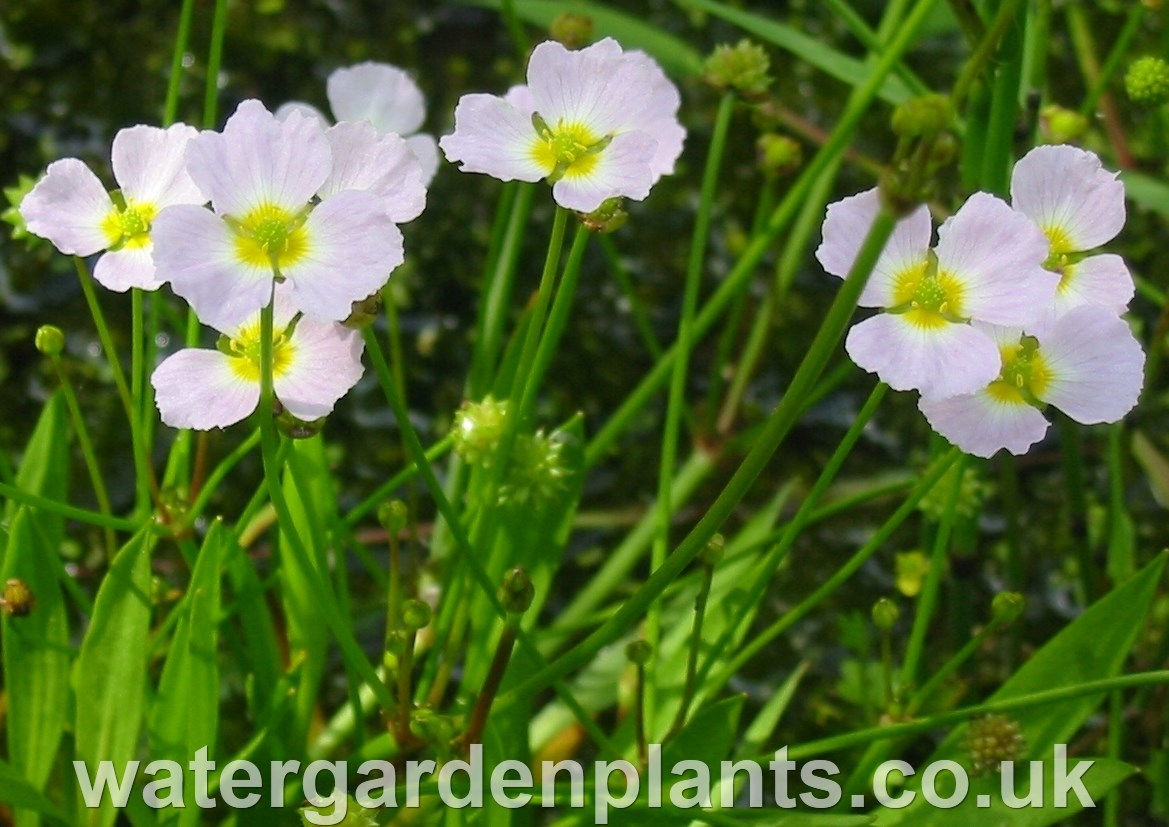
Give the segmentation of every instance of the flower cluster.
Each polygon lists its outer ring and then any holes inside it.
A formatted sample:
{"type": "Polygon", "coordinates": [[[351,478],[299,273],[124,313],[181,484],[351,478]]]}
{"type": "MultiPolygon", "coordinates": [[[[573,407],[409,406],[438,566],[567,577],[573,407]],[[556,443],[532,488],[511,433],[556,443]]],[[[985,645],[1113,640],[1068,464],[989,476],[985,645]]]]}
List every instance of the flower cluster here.
{"type": "Polygon", "coordinates": [[[79,159],[59,160],[23,200],[20,209],[30,231],[48,239],[64,253],[85,256],[104,251],[94,270],[95,279],[111,289],[156,289],[166,283],[189,303],[201,321],[222,333],[219,350],[188,349],[169,356],[151,378],[162,420],[175,427],[204,429],[234,424],[255,410],[260,394],[260,314],[271,302],[274,314],[273,381],[278,403],[295,418],[314,419],[325,416],[362,375],[360,336],[339,324],[351,314],[353,304],[379,291],[404,256],[400,224],[418,217],[425,205],[428,176],[418,156],[437,157],[433,139],[416,135],[413,144],[386,126],[417,129],[423,116],[421,94],[395,69],[368,64],[335,73],[328,86],[334,112],[355,117],[332,126],[294,106],[277,117],[255,99],[242,102],[221,131],[199,131],[182,124],[163,129],[140,125],[119,132],[112,143],[112,167],[119,188],[111,194],[79,159]],[[392,112],[406,90],[407,98],[396,121],[392,112]]]}
{"type": "MultiPolygon", "coordinates": [[[[918,390],[921,410],[935,430],[968,453],[987,458],[1003,448],[1020,455],[1045,436],[1048,423],[1041,410],[1051,403],[1082,424],[1117,421],[1135,405],[1142,386],[1144,353],[1121,316],[1133,294],[1133,282],[1120,256],[1088,253],[1116,236],[1125,223],[1124,186],[1092,153],[1069,146],[1042,146],[1029,152],[1013,169],[1010,204],[986,193],[976,193],[939,228],[937,244],[931,247],[932,221],[924,205],[900,221],[876,265],[859,303],[882,311],[851,328],[845,347],[854,362],[898,390],[918,390]]],[[[879,207],[877,191],[871,190],[829,205],[817,258],[830,274],[845,276],[879,207]]]]}

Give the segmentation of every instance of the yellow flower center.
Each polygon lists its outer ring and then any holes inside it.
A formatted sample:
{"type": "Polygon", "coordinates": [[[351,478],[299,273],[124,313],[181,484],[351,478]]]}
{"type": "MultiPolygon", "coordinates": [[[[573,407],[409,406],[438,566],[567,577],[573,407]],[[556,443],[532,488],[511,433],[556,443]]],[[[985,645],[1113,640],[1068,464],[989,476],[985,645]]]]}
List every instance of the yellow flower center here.
{"type": "Polygon", "coordinates": [[[293,214],[278,206],[269,204],[255,209],[241,219],[233,221],[236,232],[236,254],[240,260],[254,267],[271,266],[277,272],[301,259],[308,251],[308,235],[303,226],[304,219],[307,213],[293,214]]]}
{"type": "Polygon", "coordinates": [[[591,173],[598,163],[599,153],[609,144],[612,136],[599,136],[587,126],[579,122],[558,121],[553,127],[537,114],[533,114],[533,122],[538,136],[530,148],[532,157],[543,168],[547,170],[547,178],[553,182],[566,178],[570,179],[586,176],[591,173]]]}
{"type": "MultiPolygon", "coordinates": [[[[233,338],[223,337],[219,347],[229,358],[229,363],[232,369],[239,377],[253,383],[259,383],[261,376],[261,351],[260,322],[257,320],[240,328],[233,338]]],[[[274,378],[281,376],[292,366],[296,353],[296,347],[292,341],[294,325],[273,331],[273,346],[272,361],[274,378]]]]}
{"type": "Polygon", "coordinates": [[[1048,226],[1043,228],[1044,235],[1048,238],[1050,252],[1053,256],[1073,252],[1072,241],[1064,229],[1057,226],[1048,226]]]}
{"type": "Polygon", "coordinates": [[[1041,400],[1050,387],[1053,377],[1050,369],[1039,350],[1038,341],[1031,336],[1024,336],[1018,343],[1001,347],[1000,352],[1003,366],[999,377],[987,387],[988,393],[999,402],[1010,404],[1028,404],[1038,407],[1044,406],[1041,400]]]}
{"type": "Polygon", "coordinates": [[[158,213],[157,206],[153,204],[128,202],[124,207],[119,207],[110,212],[102,222],[101,229],[109,241],[108,249],[141,248],[149,244],[150,238],[149,234],[152,222],[158,213]]]}
{"type": "Polygon", "coordinates": [[[931,259],[903,270],[895,279],[892,305],[888,311],[904,314],[907,320],[916,326],[929,329],[937,329],[951,323],[963,322],[964,287],[960,281],[951,274],[937,271],[936,263],[931,254],[931,259]]]}

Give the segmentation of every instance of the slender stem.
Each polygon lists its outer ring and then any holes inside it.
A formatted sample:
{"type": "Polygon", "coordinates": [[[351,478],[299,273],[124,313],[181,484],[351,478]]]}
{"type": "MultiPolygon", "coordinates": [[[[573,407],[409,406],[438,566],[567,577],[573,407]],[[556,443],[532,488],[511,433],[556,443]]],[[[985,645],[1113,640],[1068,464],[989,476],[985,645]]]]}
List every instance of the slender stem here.
{"type": "Polygon", "coordinates": [[[1091,89],[1101,84],[1099,97],[1093,100],[1091,108],[1081,107],[1082,114],[1089,117],[1095,116],[1098,107],[1119,167],[1126,169],[1132,168],[1135,164],[1114,98],[1107,90],[1096,52],[1095,37],[1082,5],[1073,3],[1067,5],[1065,11],[1068,28],[1074,50],[1086,85],[1091,89]]]}
{"type": "Polygon", "coordinates": [[[395,712],[396,732],[396,740],[401,744],[409,741],[411,737],[411,723],[413,712],[412,675],[417,633],[414,629],[407,629],[404,635],[404,645],[396,668],[397,690],[397,704],[395,712]]]}
{"type": "Polygon", "coordinates": [[[8,483],[0,482],[0,497],[81,522],[112,530],[134,533],[141,528],[140,522],[93,512],[43,497],[8,483]]]}
{"type": "MultiPolygon", "coordinates": [[[[527,378],[525,392],[534,392],[541,385],[554,356],[566,326],[578,284],[583,256],[592,233],[582,224],[577,228],[554,299],[527,378]]],[[[532,402],[528,401],[526,409],[530,410],[532,402]]]]}
{"type": "Polygon", "coordinates": [[[216,491],[227,475],[242,459],[253,451],[260,442],[261,436],[259,428],[251,433],[244,441],[219,462],[207,478],[199,490],[195,499],[188,511],[187,522],[192,522],[203,513],[216,491]]]}
{"type": "Polygon", "coordinates": [[[1002,0],[992,26],[982,34],[977,48],[971,57],[965,64],[951,92],[951,100],[956,111],[961,109],[972,86],[986,68],[997,50],[1000,42],[1012,25],[1019,10],[1022,0],[1002,0]]]}
{"type": "Polygon", "coordinates": [[[699,654],[702,644],[702,633],[705,614],[713,583],[714,565],[704,565],[702,583],[695,604],[695,614],[688,656],[683,694],[674,721],[666,740],[679,732],[685,724],[695,689],[699,654]]]}
{"type": "Polygon", "coordinates": [[[172,58],[162,119],[163,126],[169,126],[177,120],[179,96],[183,71],[183,63],[190,37],[194,8],[194,0],[183,0],[172,58]]]}
{"type": "Polygon", "coordinates": [[[905,714],[912,717],[930,699],[940,686],[965,662],[976,653],[988,637],[1000,630],[1000,626],[992,621],[983,626],[981,630],[967,641],[963,647],[932,674],[925,684],[915,691],[906,707],[905,714]]]}
{"type": "MultiPolygon", "coordinates": [[[[419,468],[416,463],[412,462],[376,489],[356,506],[348,512],[343,521],[347,527],[352,527],[381,504],[393,492],[418,474],[419,468]]],[[[429,463],[433,463],[447,453],[453,445],[453,437],[448,435],[425,451],[424,455],[429,463]]]]}
{"type": "Polygon", "coordinates": [[[227,0],[216,0],[215,9],[212,25],[212,33],[208,51],[207,74],[204,93],[203,124],[206,128],[212,128],[217,120],[217,107],[219,80],[227,22],[227,0]]]}
{"type": "Polygon", "coordinates": [[[465,753],[472,744],[481,743],[483,733],[491,706],[494,702],[511,657],[516,642],[518,629],[518,618],[509,618],[505,626],[483,685],[478,695],[461,743],[465,753]]]}
{"type": "MultiPolygon", "coordinates": [[[[145,370],[144,353],[145,321],[143,291],[137,288],[131,288],[131,358],[130,387],[133,422],[131,426],[131,433],[134,439],[140,443],[140,449],[148,458],[151,453],[150,443],[144,440],[147,414],[144,403],[145,370]]],[[[135,481],[136,486],[137,506],[140,511],[148,508],[151,496],[148,478],[139,474],[135,481]]]]}
{"type": "Polygon", "coordinates": [[[1058,417],[1061,440],[1063,465],[1067,499],[1067,524],[1068,540],[1074,549],[1077,563],[1082,604],[1087,605],[1092,602],[1097,591],[1093,552],[1087,529],[1088,502],[1083,464],[1083,454],[1079,425],[1063,414],[1058,417]]]}

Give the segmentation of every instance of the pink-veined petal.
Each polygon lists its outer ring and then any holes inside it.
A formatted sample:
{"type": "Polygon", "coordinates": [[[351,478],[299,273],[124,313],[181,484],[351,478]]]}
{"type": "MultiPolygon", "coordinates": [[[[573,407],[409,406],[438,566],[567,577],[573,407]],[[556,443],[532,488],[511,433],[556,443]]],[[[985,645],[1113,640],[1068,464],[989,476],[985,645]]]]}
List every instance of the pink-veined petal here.
{"type": "Polygon", "coordinates": [[[403,242],[400,230],[383,212],[380,200],[373,194],[349,190],[323,200],[310,214],[304,226],[308,239],[308,251],[300,258],[282,269],[290,288],[290,300],[308,317],[320,321],[342,321],[350,315],[352,303],[373,294],[386,283],[392,270],[403,262],[403,242]]]}
{"type": "Polygon", "coordinates": [[[229,357],[219,351],[206,349],[183,349],[165,359],[154,371],[151,382],[155,390],[155,402],[164,423],[172,427],[203,430],[226,427],[242,420],[254,411],[258,404],[260,393],[259,383],[250,381],[232,369],[229,357]]]}
{"type": "Polygon", "coordinates": [[[334,159],[332,172],[318,194],[323,199],[345,190],[357,190],[371,192],[382,200],[385,213],[396,223],[404,223],[419,216],[426,204],[426,190],[422,182],[422,168],[406,141],[396,134],[381,134],[367,121],[346,121],[331,127],[327,133],[334,159]]]}
{"type": "Polygon", "coordinates": [[[566,208],[583,212],[590,212],[596,209],[607,199],[620,196],[639,201],[647,197],[654,181],[650,164],[656,149],[656,143],[653,138],[643,133],[625,133],[617,136],[597,154],[593,165],[586,174],[570,174],[553,184],[553,196],[557,203],[566,208]]]}
{"type": "Polygon", "coordinates": [[[121,130],[115,135],[112,145],[112,166],[115,178],[128,202],[153,205],[158,210],[174,204],[203,204],[207,199],[186,171],[185,155],[188,144],[199,132],[186,124],[177,123],[165,129],[140,125],[121,130]]]}
{"type": "Polygon", "coordinates": [[[980,192],[972,195],[962,207],[941,226],[936,250],[939,272],[950,276],[962,285],[962,315],[973,319],[1009,326],[1026,326],[1044,313],[1053,300],[1059,276],[1041,267],[1049,251],[1046,238],[1030,220],[993,195],[980,192]]]}
{"type": "MultiPolygon", "coordinates": [[[[859,302],[862,306],[885,307],[893,305],[893,291],[899,275],[926,262],[932,233],[932,221],[927,208],[923,204],[898,222],[868,281],[859,302]]],[[[817,259],[828,273],[843,278],[847,275],[880,208],[878,190],[872,189],[829,204],[822,228],[822,241],[816,252],[817,259]]]]}
{"type": "Polygon", "coordinates": [[[1090,250],[1113,239],[1121,230],[1125,221],[1125,187],[1115,174],[1103,169],[1099,158],[1093,153],[1068,145],[1044,145],[1031,150],[1015,165],[1011,182],[1012,206],[1033,220],[1045,232],[1064,241],[1065,247],[1061,252],[1090,250]]]}
{"type": "Polygon", "coordinates": [[[280,403],[295,416],[304,420],[312,420],[329,414],[338,400],[356,384],[363,372],[361,357],[363,342],[359,333],[335,323],[316,322],[306,317],[300,320],[291,341],[294,350],[290,365],[278,376],[274,377],[274,388],[280,403]]]}
{"type": "Polygon", "coordinates": [[[644,52],[635,51],[625,54],[625,60],[636,67],[645,78],[637,85],[648,90],[647,98],[636,108],[628,112],[631,117],[618,131],[636,130],[645,132],[655,138],[659,145],[650,166],[656,179],[673,172],[676,160],[681,154],[686,132],[677,119],[677,113],[681,103],[679,91],[656,62],[644,52]]]}
{"type": "Polygon", "coordinates": [[[270,268],[251,266],[239,259],[236,235],[221,218],[201,207],[177,204],[161,212],[153,224],[154,258],[157,279],[170,282],[175,293],[189,302],[200,320],[222,332],[231,332],[267,303],[271,294],[273,275],[270,268]]]}
{"type": "Polygon", "coordinates": [[[645,79],[635,65],[625,61],[620,46],[609,37],[586,48],[572,52],[556,41],[545,41],[534,48],[528,65],[527,82],[536,110],[553,129],[560,123],[582,125],[599,137],[621,131],[639,102],[643,107],[652,96],[650,88],[635,86],[645,79]]]}
{"type": "Polygon", "coordinates": [[[108,289],[118,292],[124,292],[132,287],[147,290],[156,290],[164,284],[157,276],[150,245],[140,247],[127,247],[120,250],[105,253],[96,263],[93,273],[94,279],[108,289]]]}
{"type": "Polygon", "coordinates": [[[87,256],[104,249],[116,240],[109,237],[102,229],[102,224],[116,209],[108,193],[95,174],[79,159],[67,158],[50,163],[45,175],[22,200],[19,210],[30,232],[50,241],[60,252],[71,255],[87,256]]]}
{"type": "Polygon", "coordinates": [[[987,459],[1003,448],[1016,455],[1025,454],[1029,448],[1043,438],[1048,428],[1048,422],[1039,410],[1023,401],[1005,401],[997,399],[984,389],[975,393],[940,399],[919,399],[919,407],[933,429],[966,453],[987,459]]]}
{"type": "Polygon", "coordinates": [[[285,121],[294,111],[318,121],[322,129],[328,129],[332,124],[328,117],[319,109],[307,103],[299,101],[290,101],[279,106],[273,114],[278,121],[285,121]]]}
{"type": "Polygon", "coordinates": [[[326,92],[333,115],[339,121],[367,120],[380,132],[406,136],[417,132],[425,119],[425,101],[420,89],[405,71],[392,65],[373,62],[367,62],[335,70],[329,77],[326,84],[326,92]]]}
{"type": "Polygon", "coordinates": [[[325,132],[317,121],[295,110],[280,122],[257,100],[244,100],[228,120],[222,133],[204,132],[190,142],[187,153],[188,171],[204,193],[208,195],[217,213],[240,218],[260,208],[276,206],[295,214],[305,206],[328,177],[333,162],[325,132]]]}
{"type": "Polygon", "coordinates": [[[460,164],[460,169],[465,172],[483,173],[504,181],[518,180],[532,182],[541,180],[553,171],[538,162],[533,152],[539,138],[529,116],[522,114],[499,97],[483,94],[468,94],[459,99],[455,112],[455,132],[440,139],[439,144],[449,161],[460,164]]]}
{"type": "Polygon", "coordinates": [[[984,333],[969,325],[948,323],[940,327],[924,327],[914,324],[906,314],[881,313],[853,326],[846,339],[846,351],[857,365],[878,377],[895,390],[918,390],[924,396],[941,398],[974,392],[984,387],[997,377],[1002,367],[1001,356],[993,340],[984,333]]]}
{"type": "Polygon", "coordinates": [[[1063,303],[1063,309],[1086,304],[1093,304],[1105,307],[1119,314],[1125,311],[1135,292],[1133,279],[1123,259],[1117,254],[1101,254],[1088,257],[1070,266],[1057,293],[1057,303],[1063,303]]]}
{"type": "Polygon", "coordinates": [[[1050,332],[1040,338],[1040,354],[1051,375],[1048,386],[1036,390],[1042,400],[1056,406],[1077,421],[1086,424],[1118,421],[1134,407],[1142,390],[1145,355],[1124,319],[1099,306],[1086,305],[1070,310],[1056,322],[1050,332]]]}
{"type": "Polygon", "coordinates": [[[422,183],[424,187],[429,185],[437,172],[439,165],[439,153],[437,141],[434,137],[428,134],[415,134],[405,138],[406,144],[417,159],[422,170],[422,183]]]}

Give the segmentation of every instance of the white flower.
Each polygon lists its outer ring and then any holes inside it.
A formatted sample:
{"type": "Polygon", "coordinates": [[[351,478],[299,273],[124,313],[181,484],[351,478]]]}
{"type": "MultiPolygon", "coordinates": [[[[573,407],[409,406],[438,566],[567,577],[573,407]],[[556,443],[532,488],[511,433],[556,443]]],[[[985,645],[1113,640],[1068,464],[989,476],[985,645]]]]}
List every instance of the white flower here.
{"type": "Polygon", "coordinates": [[[1036,223],[1048,239],[1049,253],[1045,266],[1061,275],[1049,323],[1071,308],[1086,304],[1100,304],[1118,314],[1125,310],[1134,293],[1133,280],[1123,260],[1116,254],[1083,255],[1113,239],[1123,227],[1126,215],[1124,186],[1116,174],[1103,169],[1099,158],[1093,153],[1067,145],[1035,147],[1015,165],[1011,182],[1012,206],[1036,223]]]}
{"type": "Polygon", "coordinates": [[[1024,335],[1020,328],[985,328],[995,339],[1001,353],[1001,369],[996,379],[976,393],[941,399],[922,398],[918,405],[933,429],[966,452],[988,458],[1003,448],[1018,456],[1043,437],[1049,425],[1041,410],[1047,403],[1053,405],[1083,425],[1119,421],[1137,402],[1143,382],[1144,353],[1125,321],[1106,308],[1085,304],[1068,311],[1037,337],[1024,335]]]}
{"type": "Polygon", "coordinates": [[[376,292],[403,258],[402,235],[387,213],[383,197],[368,191],[347,190],[331,193],[317,203],[315,199],[335,173],[330,141],[319,123],[296,111],[280,122],[256,100],[243,101],[221,133],[204,132],[190,142],[187,155],[189,173],[210,198],[214,212],[195,206],[175,206],[163,211],[154,223],[155,262],[161,276],[169,279],[175,292],[188,300],[202,321],[220,329],[233,329],[267,303],[274,279],[289,282],[289,298],[297,309],[316,321],[339,321],[350,315],[352,303],[376,292]]]}
{"type": "MultiPolygon", "coordinates": [[[[162,421],[171,427],[203,430],[225,427],[240,421],[256,410],[260,396],[260,313],[256,313],[242,325],[221,331],[225,334],[219,349],[184,348],[165,359],[155,370],[151,379],[162,421]]],[[[304,316],[298,317],[285,286],[276,289],[274,312],[273,385],[277,401],[295,417],[309,421],[329,414],[337,401],[356,384],[363,372],[361,361],[363,345],[360,334],[334,322],[318,322],[304,316]]]]}
{"type": "MultiPolygon", "coordinates": [[[[1026,327],[1050,304],[1059,277],[1042,268],[1047,243],[1034,224],[990,194],[976,193],[940,227],[936,248],[930,249],[932,224],[926,207],[920,207],[898,223],[860,298],[860,305],[886,309],[851,328],[845,346],[852,360],[897,390],[919,390],[923,396],[945,397],[974,392],[999,374],[1000,360],[994,341],[971,321],[1026,327]]],[[[823,228],[823,240],[815,255],[829,274],[846,277],[880,205],[876,189],[830,204],[823,228]]]]}
{"type": "Polygon", "coordinates": [[[586,213],[596,209],[605,199],[621,196],[642,201],[661,175],[672,172],[686,134],[675,116],[681,101],[677,90],[653,60],[641,52],[623,52],[617,42],[608,38],[576,52],[550,40],[535,47],[528,66],[526,87],[513,88],[505,98],[484,94],[464,95],[455,111],[455,131],[438,142],[449,160],[460,163],[462,171],[486,173],[502,180],[536,181],[546,179],[553,183],[554,198],[561,206],[586,213]]]}
{"type": "Polygon", "coordinates": [[[133,287],[154,291],[166,281],[157,274],[152,258],[152,224],[161,210],[175,204],[200,205],[207,200],[184,169],[184,155],[187,144],[198,132],[185,124],[175,124],[165,129],[140,125],[118,131],[112,143],[112,170],[120,191],[111,196],[95,174],[80,159],[66,158],[50,164],[46,174],[21,202],[20,211],[31,232],[52,242],[64,254],[85,256],[107,251],[97,262],[93,277],[105,287],[121,292],[133,287]]]}
{"type": "MultiPolygon", "coordinates": [[[[420,165],[423,186],[428,185],[437,170],[439,161],[436,140],[430,135],[417,132],[425,120],[425,100],[417,84],[400,68],[385,63],[365,62],[349,67],[340,68],[331,73],[326,83],[326,93],[333,116],[339,122],[368,122],[381,134],[395,134],[403,138],[420,165]]],[[[313,107],[302,102],[290,102],[277,109],[276,116],[282,120],[292,111],[311,113],[328,126],[326,117],[313,107]]]]}

